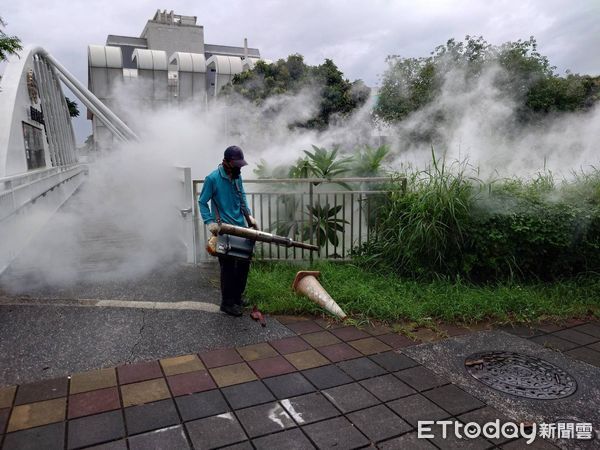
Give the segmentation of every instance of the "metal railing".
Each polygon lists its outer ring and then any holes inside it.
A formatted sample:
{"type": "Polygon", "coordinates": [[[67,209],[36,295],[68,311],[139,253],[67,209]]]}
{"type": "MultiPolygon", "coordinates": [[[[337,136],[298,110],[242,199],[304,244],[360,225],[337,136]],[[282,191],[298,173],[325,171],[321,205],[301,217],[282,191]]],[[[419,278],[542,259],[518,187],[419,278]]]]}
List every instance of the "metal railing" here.
{"type": "MultiPolygon", "coordinates": [[[[387,199],[390,192],[406,191],[406,180],[388,177],[371,177],[369,178],[338,178],[332,179],[310,178],[244,180],[247,200],[252,213],[262,230],[317,245],[320,249],[319,254],[302,249],[281,247],[273,244],[257,243],[255,250],[255,258],[266,260],[310,260],[314,258],[329,259],[348,259],[352,249],[369,241],[377,219],[376,210],[387,199]]],[[[196,247],[196,262],[213,259],[204,248],[209,234],[199,214],[198,198],[203,180],[193,180],[194,215],[194,242],[198,243],[196,247]]]]}

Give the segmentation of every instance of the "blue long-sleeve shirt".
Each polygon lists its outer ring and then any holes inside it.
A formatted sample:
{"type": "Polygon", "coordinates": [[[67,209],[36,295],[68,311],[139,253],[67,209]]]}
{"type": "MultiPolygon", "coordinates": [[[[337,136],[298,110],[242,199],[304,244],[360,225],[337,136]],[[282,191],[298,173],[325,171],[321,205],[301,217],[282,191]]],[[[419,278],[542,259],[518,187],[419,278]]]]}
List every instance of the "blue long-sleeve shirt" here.
{"type": "Polygon", "coordinates": [[[199,200],[199,204],[201,216],[205,224],[216,222],[215,206],[217,207],[222,222],[234,225],[242,226],[246,226],[245,219],[241,209],[240,196],[237,191],[235,185],[236,184],[241,194],[246,210],[251,214],[247,201],[243,185],[241,176],[236,180],[231,180],[221,164],[217,169],[212,172],[205,178],[199,200]],[[211,201],[211,207],[207,204],[211,201]]]}

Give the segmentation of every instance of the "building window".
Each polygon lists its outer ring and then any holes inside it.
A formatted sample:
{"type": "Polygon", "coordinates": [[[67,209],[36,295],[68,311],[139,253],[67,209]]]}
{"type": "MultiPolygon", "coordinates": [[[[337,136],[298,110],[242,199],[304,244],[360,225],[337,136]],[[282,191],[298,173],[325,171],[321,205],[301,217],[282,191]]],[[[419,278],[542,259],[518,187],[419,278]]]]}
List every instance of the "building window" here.
{"type": "Polygon", "coordinates": [[[44,148],[43,143],[43,133],[41,129],[33,126],[24,122],[23,123],[23,128],[25,152],[28,170],[39,169],[37,168],[45,167],[44,148]]]}

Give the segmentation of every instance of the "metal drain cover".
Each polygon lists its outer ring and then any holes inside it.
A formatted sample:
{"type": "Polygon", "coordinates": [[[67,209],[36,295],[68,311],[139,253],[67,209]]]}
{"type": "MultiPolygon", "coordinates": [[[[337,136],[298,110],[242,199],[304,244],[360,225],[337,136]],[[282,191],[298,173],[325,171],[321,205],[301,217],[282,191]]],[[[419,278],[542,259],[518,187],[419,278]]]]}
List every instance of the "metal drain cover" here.
{"type": "Polygon", "coordinates": [[[501,351],[491,351],[473,354],[465,359],[465,366],[469,374],[478,380],[494,389],[517,396],[538,399],[557,399],[569,396],[577,390],[577,382],[568,373],[556,366],[541,359],[517,353],[501,351]]]}

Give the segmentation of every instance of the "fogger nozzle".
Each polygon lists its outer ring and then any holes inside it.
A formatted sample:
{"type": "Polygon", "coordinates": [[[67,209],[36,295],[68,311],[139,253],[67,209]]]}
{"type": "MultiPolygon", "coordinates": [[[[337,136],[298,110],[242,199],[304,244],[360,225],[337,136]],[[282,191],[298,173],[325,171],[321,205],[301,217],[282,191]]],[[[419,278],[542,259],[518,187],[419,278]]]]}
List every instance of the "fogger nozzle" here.
{"type": "Polygon", "coordinates": [[[222,223],[219,228],[219,234],[227,234],[245,238],[257,241],[271,243],[288,247],[294,247],[301,248],[312,251],[318,251],[319,247],[318,246],[292,240],[291,238],[261,231],[253,229],[222,223]]]}

